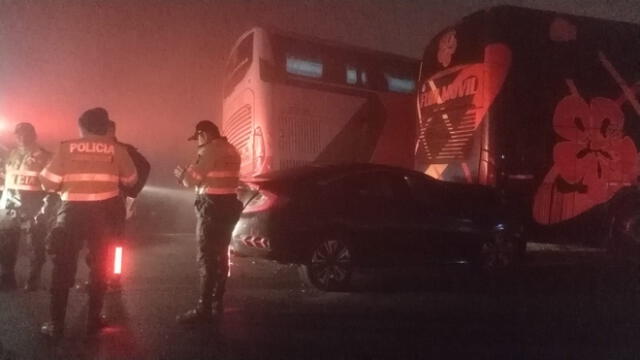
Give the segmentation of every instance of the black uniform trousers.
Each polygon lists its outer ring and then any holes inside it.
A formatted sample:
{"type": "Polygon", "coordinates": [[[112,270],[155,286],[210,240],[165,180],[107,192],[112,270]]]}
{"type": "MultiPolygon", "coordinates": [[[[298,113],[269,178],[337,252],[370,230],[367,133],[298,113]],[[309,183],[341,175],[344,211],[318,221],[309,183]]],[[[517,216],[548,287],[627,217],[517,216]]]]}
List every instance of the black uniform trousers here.
{"type": "Polygon", "coordinates": [[[13,221],[5,221],[5,224],[10,223],[11,225],[0,230],[0,272],[2,279],[13,279],[18,253],[20,238],[24,233],[28,246],[28,250],[30,265],[29,281],[34,281],[38,279],[41,273],[42,268],[46,260],[45,247],[45,240],[49,225],[46,218],[42,216],[36,217],[42,207],[44,194],[38,193],[23,197],[24,204],[13,209],[13,221]]]}
{"type": "MultiPolygon", "coordinates": [[[[114,208],[112,209],[111,218],[113,226],[112,233],[114,235],[109,237],[108,252],[108,275],[110,279],[120,278],[113,273],[113,268],[115,252],[114,253],[116,244],[123,243],[125,239],[126,209],[126,204],[124,195],[120,194],[118,197],[119,201],[119,205],[114,205],[114,208]]],[[[89,253],[85,259],[85,261],[88,267],[92,267],[90,263],[92,260],[89,253]]]]}
{"type": "Polygon", "coordinates": [[[198,195],[195,202],[195,207],[197,219],[196,235],[198,243],[198,253],[197,257],[200,273],[200,302],[206,308],[211,308],[212,302],[221,303],[224,292],[229,269],[228,264],[228,249],[232,233],[242,211],[242,204],[234,193],[227,195],[198,195]]]}
{"type": "Polygon", "coordinates": [[[97,290],[104,291],[108,277],[109,267],[109,246],[116,235],[117,221],[115,214],[121,206],[121,197],[114,197],[109,199],[100,201],[64,201],[59,209],[54,227],[50,233],[49,242],[49,252],[52,256],[53,267],[51,282],[51,290],[67,290],[74,286],[79,253],[85,243],[88,249],[87,262],[89,266],[90,287],[97,290]]]}

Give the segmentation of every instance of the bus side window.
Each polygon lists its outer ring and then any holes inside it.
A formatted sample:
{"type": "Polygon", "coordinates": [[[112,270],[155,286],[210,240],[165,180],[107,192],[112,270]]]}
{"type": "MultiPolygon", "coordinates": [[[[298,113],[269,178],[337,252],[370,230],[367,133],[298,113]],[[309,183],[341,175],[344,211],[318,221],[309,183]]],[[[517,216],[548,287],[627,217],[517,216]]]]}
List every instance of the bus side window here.
{"type": "Polygon", "coordinates": [[[368,79],[367,72],[365,71],[361,71],[360,74],[360,82],[362,86],[367,87],[368,85],[368,79]]]}
{"type": "Polygon", "coordinates": [[[347,65],[345,69],[345,76],[344,80],[346,84],[360,87],[368,88],[368,79],[367,72],[355,66],[347,65]]]}
{"type": "Polygon", "coordinates": [[[415,80],[392,75],[393,74],[385,73],[384,75],[386,79],[388,91],[394,92],[405,93],[413,93],[415,90],[415,80]]]}
{"type": "Polygon", "coordinates": [[[355,67],[349,66],[348,67],[347,65],[345,74],[346,78],[345,79],[347,84],[352,85],[356,85],[358,81],[358,71],[355,67]]]}
{"type": "Polygon", "coordinates": [[[297,55],[287,54],[286,59],[286,71],[291,74],[303,76],[313,78],[321,78],[323,75],[323,64],[321,60],[306,58],[297,55]]]}

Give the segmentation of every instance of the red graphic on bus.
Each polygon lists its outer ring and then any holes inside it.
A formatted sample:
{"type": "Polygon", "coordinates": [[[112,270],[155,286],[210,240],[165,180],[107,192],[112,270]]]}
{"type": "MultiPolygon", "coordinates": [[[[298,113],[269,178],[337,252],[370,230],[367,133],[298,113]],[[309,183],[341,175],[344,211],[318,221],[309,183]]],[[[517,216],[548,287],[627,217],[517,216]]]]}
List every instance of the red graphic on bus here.
{"type": "MultiPolygon", "coordinates": [[[[431,164],[449,164],[453,161],[468,161],[478,155],[471,149],[472,139],[503,85],[511,66],[511,51],[505,44],[495,43],[486,46],[484,50],[484,61],[480,63],[458,65],[439,72],[423,81],[418,100],[420,109],[418,146],[422,148],[426,163],[418,166],[425,169],[431,164]]],[[[469,183],[478,181],[476,173],[469,175],[469,183]]]]}
{"type": "Polygon", "coordinates": [[[637,158],[637,149],[632,139],[623,133],[625,117],[617,101],[600,97],[593,98],[589,103],[580,96],[574,93],[562,99],[556,106],[553,122],[554,131],[563,139],[554,146],[553,153],[554,164],[540,186],[534,199],[533,214],[536,221],[542,224],[554,224],[574,217],[612,198],[617,191],[635,181],[637,174],[636,164],[637,158]]]}

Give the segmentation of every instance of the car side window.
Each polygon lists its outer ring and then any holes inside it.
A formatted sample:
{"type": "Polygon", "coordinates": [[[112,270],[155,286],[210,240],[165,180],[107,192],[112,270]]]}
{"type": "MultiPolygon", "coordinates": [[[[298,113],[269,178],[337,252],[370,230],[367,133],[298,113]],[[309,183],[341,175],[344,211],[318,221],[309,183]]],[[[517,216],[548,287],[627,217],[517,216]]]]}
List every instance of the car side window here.
{"type": "Polygon", "coordinates": [[[401,176],[393,176],[390,174],[382,172],[373,172],[369,173],[363,173],[347,176],[337,180],[335,185],[339,187],[343,193],[356,195],[361,198],[389,200],[401,200],[406,199],[409,195],[409,189],[401,176]]]}

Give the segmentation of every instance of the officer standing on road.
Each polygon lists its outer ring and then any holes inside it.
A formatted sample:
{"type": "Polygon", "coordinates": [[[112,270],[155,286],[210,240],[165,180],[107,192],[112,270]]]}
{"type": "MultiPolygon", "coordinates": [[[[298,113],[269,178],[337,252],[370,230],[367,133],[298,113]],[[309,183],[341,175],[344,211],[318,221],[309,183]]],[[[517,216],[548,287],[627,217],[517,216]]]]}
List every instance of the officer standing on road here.
{"type": "Polygon", "coordinates": [[[204,120],[197,124],[195,134],[187,140],[197,140],[198,150],[197,160],[186,168],[179,166],[174,170],[174,175],[186,187],[194,186],[197,194],[195,204],[197,219],[196,235],[198,243],[198,261],[200,269],[200,297],[196,307],[177,317],[178,322],[184,324],[206,323],[223,313],[223,298],[228,271],[228,248],[233,230],[242,210],[242,203],[237,199],[236,190],[239,183],[240,157],[237,150],[220,133],[217,126],[210,121],[204,120]]]}
{"type": "MultiPolygon", "coordinates": [[[[107,135],[112,138],[115,142],[125,147],[134,164],[138,176],[136,183],[132,186],[120,186],[121,194],[120,193],[121,205],[118,212],[113,216],[117,216],[117,223],[116,230],[117,240],[121,242],[125,234],[125,222],[133,213],[134,205],[134,201],[143,189],[150,174],[150,164],[142,154],[132,145],[119,142],[116,136],[116,123],[110,120],[107,135]]],[[[121,287],[120,277],[113,273],[108,287],[113,290],[119,290],[121,287]]]]}
{"type": "MultiPolygon", "coordinates": [[[[106,136],[113,139],[117,143],[125,147],[135,166],[138,178],[136,183],[132,186],[126,186],[120,185],[120,194],[121,204],[113,214],[115,222],[115,236],[110,247],[109,257],[115,260],[115,248],[122,245],[125,239],[125,225],[127,220],[133,215],[135,203],[135,200],[144,187],[149,176],[150,172],[150,164],[142,154],[132,145],[119,142],[116,136],[116,123],[110,119],[106,136]]],[[[111,267],[108,283],[108,290],[117,292],[122,290],[121,275],[113,272],[113,267],[111,267]]],[[[90,289],[88,280],[82,285],[77,286],[86,290],[90,289]]],[[[87,256],[86,262],[88,266],[90,260],[87,256]]],[[[112,260],[111,265],[115,264],[112,260]]]]}
{"type": "Polygon", "coordinates": [[[79,252],[85,242],[87,243],[90,271],[87,335],[96,335],[105,324],[101,315],[109,268],[108,247],[116,231],[117,221],[113,215],[121,204],[119,185],[132,186],[137,182],[137,174],[133,163],[125,148],[106,135],[109,124],[108,112],[102,108],[93,108],[83,113],[78,120],[82,138],[63,142],[49,164],[40,174],[40,179],[44,188],[49,191],[55,191],[60,193],[62,204],[57,216],[55,225],[49,236],[49,251],[52,255],[53,266],[51,283],[50,322],[43,324],[40,332],[55,339],[61,337],[63,333],[69,290],[74,285],[79,252]]]}
{"type": "Polygon", "coordinates": [[[45,202],[47,195],[42,189],[38,175],[51,159],[51,153],[41,148],[36,142],[37,137],[35,129],[32,124],[24,122],[16,125],[14,133],[18,146],[10,151],[5,163],[4,172],[4,191],[0,201],[2,219],[0,219],[0,263],[2,270],[0,288],[7,290],[16,288],[15,269],[20,238],[23,232],[29,244],[30,270],[25,287],[25,291],[33,291],[39,287],[41,271],[46,259],[44,243],[48,228],[47,220],[52,218],[56,203],[53,195],[49,195],[45,202]]]}

